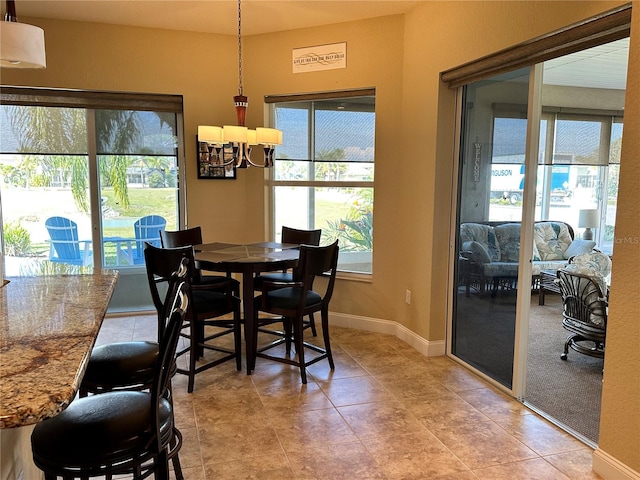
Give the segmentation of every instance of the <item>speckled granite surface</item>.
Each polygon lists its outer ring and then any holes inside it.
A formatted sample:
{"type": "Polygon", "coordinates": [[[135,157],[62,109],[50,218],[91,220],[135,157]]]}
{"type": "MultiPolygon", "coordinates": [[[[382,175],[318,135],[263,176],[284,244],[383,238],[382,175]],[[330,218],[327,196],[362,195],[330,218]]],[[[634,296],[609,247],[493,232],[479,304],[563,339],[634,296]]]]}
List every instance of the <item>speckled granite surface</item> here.
{"type": "Polygon", "coordinates": [[[10,428],[33,424],[55,415],[64,409],[75,396],[85,369],[86,363],[102,323],[118,277],[118,271],[105,270],[100,272],[86,275],[64,275],[9,278],[10,282],[0,289],[0,428],[10,428]]]}

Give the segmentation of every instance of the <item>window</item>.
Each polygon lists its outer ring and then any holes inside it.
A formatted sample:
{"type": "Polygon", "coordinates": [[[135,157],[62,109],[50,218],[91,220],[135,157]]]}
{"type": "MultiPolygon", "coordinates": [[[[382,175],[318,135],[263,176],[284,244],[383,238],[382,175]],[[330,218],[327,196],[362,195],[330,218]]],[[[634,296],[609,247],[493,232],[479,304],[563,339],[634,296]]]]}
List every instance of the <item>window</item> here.
{"type": "MultiPolygon", "coordinates": [[[[600,215],[600,227],[595,230],[594,238],[600,251],[611,253],[613,248],[619,169],[623,124],[621,112],[586,110],[565,113],[556,108],[543,107],[540,128],[539,153],[539,165],[537,175],[536,220],[562,220],[572,225],[578,238],[582,232],[578,224],[580,209],[597,209],[600,215]]],[[[493,144],[490,196],[491,197],[489,220],[515,220],[520,214],[524,182],[524,163],[526,132],[526,112],[514,113],[518,111],[518,106],[494,105],[493,144]]]]}
{"type": "Polygon", "coordinates": [[[121,274],[109,311],[147,309],[152,306],[147,289],[143,250],[145,240],[159,246],[159,228],[174,230],[179,226],[178,201],[178,116],[181,110],[181,97],[169,108],[161,101],[153,101],[154,95],[87,92],[3,88],[0,109],[0,135],[2,139],[0,154],[0,186],[2,205],[5,274],[9,276],[47,274],[51,272],[65,273],[73,266],[117,268],[121,274]]]}
{"type": "Polygon", "coordinates": [[[338,239],[340,247],[339,271],[367,274],[372,274],[375,135],[375,90],[362,90],[327,94],[284,97],[268,97],[266,102],[274,104],[275,127],[283,131],[283,144],[276,149],[276,158],[271,180],[273,203],[273,229],[277,241],[283,225],[303,229],[322,228],[322,245],[338,239]]]}

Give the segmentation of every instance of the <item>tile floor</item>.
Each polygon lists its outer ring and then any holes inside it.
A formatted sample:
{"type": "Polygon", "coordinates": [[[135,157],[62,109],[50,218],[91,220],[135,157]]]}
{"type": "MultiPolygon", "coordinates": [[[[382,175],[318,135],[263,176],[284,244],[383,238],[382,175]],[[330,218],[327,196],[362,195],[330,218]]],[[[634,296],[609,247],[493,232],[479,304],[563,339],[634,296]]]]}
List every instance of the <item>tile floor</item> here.
{"type": "MultiPolygon", "coordinates": [[[[500,392],[446,357],[427,358],[393,336],[333,327],[331,333],[336,369],[332,372],[325,360],[309,367],[308,385],[302,385],[297,368],[259,358],[252,376],[236,371],[231,361],[197,375],[193,394],[186,393],[186,377],[178,374],[174,380],[176,422],[184,438],[180,457],[186,480],[285,479],[349,479],[511,480],[600,479],[591,469],[592,450],[500,392]]],[[[106,318],[97,343],[135,339],[155,339],[155,316],[106,318]]]]}

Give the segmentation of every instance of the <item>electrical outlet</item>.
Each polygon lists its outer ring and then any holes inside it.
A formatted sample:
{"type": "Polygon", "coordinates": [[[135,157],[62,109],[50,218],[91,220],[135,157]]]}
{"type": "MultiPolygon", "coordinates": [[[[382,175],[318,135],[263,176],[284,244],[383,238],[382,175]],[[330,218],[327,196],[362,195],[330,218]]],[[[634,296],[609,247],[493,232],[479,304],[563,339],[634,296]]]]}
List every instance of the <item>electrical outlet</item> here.
{"type": "Polygon", "coordinates": [[[411,292],[410,290],[406,290],[405,295],[405,300],[406,304],[411,304],[411,292]]]}

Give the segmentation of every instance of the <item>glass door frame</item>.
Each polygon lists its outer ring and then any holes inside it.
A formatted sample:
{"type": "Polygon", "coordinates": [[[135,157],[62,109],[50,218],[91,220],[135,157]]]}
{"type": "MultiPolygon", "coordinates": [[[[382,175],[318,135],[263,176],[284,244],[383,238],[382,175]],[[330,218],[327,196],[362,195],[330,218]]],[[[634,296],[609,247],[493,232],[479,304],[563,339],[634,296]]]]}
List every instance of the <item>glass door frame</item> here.
{"type": "MultiPolygon", "coordinates": [[[[512,385],[511,389],[453,355],[453,309],[455,292],[457,288],[455,274],[457,258],[456,238],[459,234],[457,214],[451,216],[449,242],[449,265],[447,309],[447,330],[446,355],[453,360],[466,366],[492,385],[522,401],[526,386],[526,365],[528,344],[529,313],[531,298],[531,281],[520,281],[520,279],[532,278],[533,230],[535,212],[541,106],[542,74],[542,63],[531,66],[529,81],[525,165],[525,182],[523,196],[518,275],[516,310],[516,323],[512,385]],[[521,248],[527,245],[531,248],[521,248]]],[[[457,212],[461,194],[459,182],[461,146],[463,131],[463,86],[457,87],[456,98],[456,117],[454,141],[452,187],[453,211],[457,212]]]]}

